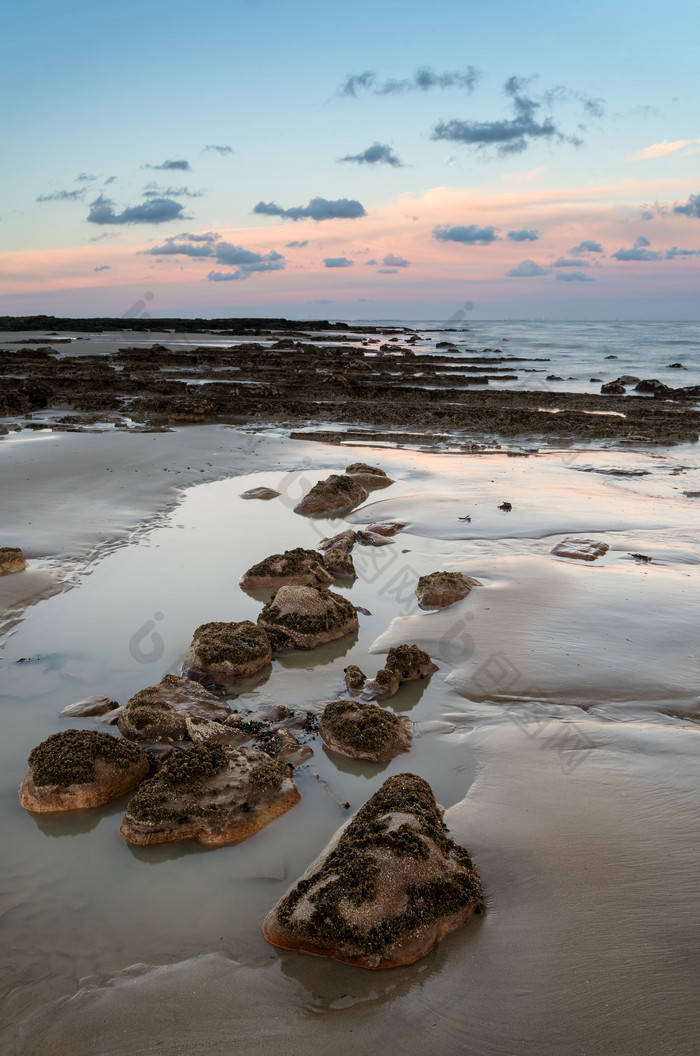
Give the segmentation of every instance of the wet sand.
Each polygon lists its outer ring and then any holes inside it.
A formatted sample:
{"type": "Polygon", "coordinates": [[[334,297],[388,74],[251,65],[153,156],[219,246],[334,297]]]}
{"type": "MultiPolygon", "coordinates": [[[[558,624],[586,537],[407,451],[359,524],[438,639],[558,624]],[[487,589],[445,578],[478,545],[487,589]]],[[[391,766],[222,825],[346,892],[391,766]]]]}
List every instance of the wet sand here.
{"type": "MultiPolygon", "coordinates": [[[[294,1055],[373,1048],[392,1054],[680,1054],[696,1052],[700,912],[696,895],[700,807],[697,777],[698,696],[696,507],[700,462],[692,446],[639,452],[552,451],[524,458],[331,447],[247,434],[218,425],[151,434],[22,434],[0,441],[8,544],[25,546],[31,568],[1,581],[13,606],[63,585],[74,586],[31,605],[5,638],[0,661],[4,695],[0,782],[5,829],[3,1011],[6,1051],[21,1056],[152,1053],[264,1052],[274,1046],[294,1055]],[[313,759],[296,771],[303,802],[244,844],[211,852],[179,847],[129,849],[118,834],[124,803],[74,817],[34,819],[20,810],[16,795],[30,747],[65,725],[61,707],[94,692],[121,701],[179,667],[195,626],[208,620],[255,618],[267,594],[246,595],[236,584],[241,571],[271,553],[390,516],[407,522],[392,546],[354,549],[358,581],[339,590],[372,614],[360,617],[360,633],[311,653],[281,653],[267,673],[240,686],[239,707],[274,701],[320,713],[326,700],[344,696],[343,669],[351,661],[373,676],[391,644],[418,641],[440,665],[431,681],[404,685],[388,705],[414,722],[413,750],[382,767],[332,757],[316,739],[313,759]],[[377,974],[268,947],[259,929],[264,916],[347,816],[340,802],[357,809],[392,772],[417,772],[432,784],[454,837],[468,847],[482,876],[487,909],[413,967],[377,974]],[[381,465],[396,482],[344,519],[306,519],[292,513],[298,498],[329,472],[359,459],[381,465]],[[448,611],[421,614],[411,591],[419,576],[440,568],[463,571],[485,584],[448,611]],[[567,534],[609,542],[608,554],[591,564],[553,557],[549,550],[567,534]],[[241,492],[262,485],[282,492],[271,502],[243,501],[241,492]]],[[[87,718],[70,725],[102,729],[87,718]]]]}

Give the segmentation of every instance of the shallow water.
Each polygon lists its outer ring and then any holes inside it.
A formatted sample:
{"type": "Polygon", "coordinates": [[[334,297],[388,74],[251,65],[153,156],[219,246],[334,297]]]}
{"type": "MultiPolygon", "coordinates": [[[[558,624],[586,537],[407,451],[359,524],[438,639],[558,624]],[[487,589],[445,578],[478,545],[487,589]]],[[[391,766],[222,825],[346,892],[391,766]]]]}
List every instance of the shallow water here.
{"type": "MultiPolygon", "coordinates": [[[[5,947],[3,996],[9,1052],[27,1056],[140,1053],[267,1052],[272,1044],[296,1055],[379,1045],[385,1052],[531,1054],[694,1053],[700,914],[695,891],[700,814],[696,766],[698,740],[697,502],[682,493],[698,471],[698,455],[690,448],[649,455],[605,452],[512,459],[504,455],[456,456],[383,451],[379,463],[397,480],[345,520],[299,518],[292,506],[324,472],[309,462],[294,473],[260,473],[191,488],[163,525],[143,532],[93,565],[78,587],[32,606],[2,647],[3,737],[0,743],[0,807],[6,832],[2,892],[5,947]],[[360,617],[360,632],[321,650],[281,654],[267,671],[241,685],[238,708],[273,701],[318,712],[326,700],[344,696],[343,668],[352,661],[372,676],[392,643],[417,641],[430,649],[441,669],[428,681],[403,687],[388,705],[414,722],[414,749],[383,767],[332,757],[316,739],[313,759],[296,771],[303,802],[244,844],[209,852],[184,844],[132,849],[118,835],[124,801],[80,816],[35,818],[21,810],[16,794],[31,747],[68,723],[58,716],[63,705],[95,693],[122,701],[180,666],[194,629],[208,620],[256,618],[266,595],[242,593],[236,580],[249,565],[289,546],[311,546],[346,526],[392,516],[408,523],[390,546],[353,551],[360,578],[350,587],[333,587],[373,614],[360,617]],[[274,949],[261,938],[261,919],[347,816],[340,803],[358,808],[389,775],[407,769],[430,780],[455,837],[469,847],[482,876],[488,910],[411,968],[377,974],[274,949]],[[463,569],[483,582],[463,603],[438,613],[420,613],[412,592],[419,575],[440,568],[463,569]],[[591,565],[550,556],[553,544],[567,534],[592,536],[612,545],[605,557],[591,565]],[[283,493],[271,502],[244,501],[241,492],[264,484],[283,493]],[[651,564],[636,563],[628,551],[649,553],[651,564]],[[506,498],[514,504],[509,515],[495,508],[506,498]]],[[[96,719],[69,723],[94,729],[96,719]]]]}

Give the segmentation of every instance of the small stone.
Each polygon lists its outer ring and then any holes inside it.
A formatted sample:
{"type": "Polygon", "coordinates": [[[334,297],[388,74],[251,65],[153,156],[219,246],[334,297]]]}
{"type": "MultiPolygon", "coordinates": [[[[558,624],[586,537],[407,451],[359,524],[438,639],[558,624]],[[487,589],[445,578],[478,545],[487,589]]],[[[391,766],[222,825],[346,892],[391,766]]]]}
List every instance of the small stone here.
{"type": "Polygon", "coordinates": [[[70,729],[52,735],[31,751],[28,761],[29,765],[19,793],[22,806],[29,811],[40,813],[58,812],[96,807],[111,801],[135,789],[150,773],[148,757],[140,747],[110,734],[91,730],[70,729]]]}
{"type": "Polygon", "coordinates": [[[384,667],[379,671],[373,680],[367,682],[362,690],[362,700],[383,700],[394,696],[403,682],[414,681],[428,677],[439,669],[428,653],[415,644],[392,647],[388,652],[384,667]]]}
{"type": "Polygon", "coordinates": [[[376,535],[391,536],[396,534],[406,527],[405,523],[392,521],[382,521],[370,523],[365,530],[376,535]]]}
{"type": "MultiPolygon", "coordinates": [[[[202,625],[196,630],[182,666],[183,676],[198,682],[214,684],[229,684],[239,679],[250,676],[268,665],[271,661],[271,648],[269,640],[262,629],[250,621],[235,622],[213,622],[202,625]]],[[[287,588],[282,589],[312,589],[312,588],[287,588]]]]}
{"type": "Polygon", "coordinates": [[[361,530],[357,532],[357,541],[366,546],[379,546],[392,545],[394,540],[386,537],[380,534],[374,533],[368,530],[361,530]]]}
{"type": "Polygon", "coordinates": [[[16,547],[0,547],[0,575],[8,574],[22,571],[27,566],[27,562],[20,548],[16,547]]]}
{"type": "Polygon", "coordinates": [[[588,561],[594,561],[599,557],[604,555],[609,549],[609,544],[587,539],[578,539],[567,537],[552,548],[551,552],[555,556],[588,561]]]}
{"type": "Polygon", "coordinates": [[[280,492],[270,488],[264,487],[259,487],[250,489],[240,495],[244,499],[255,499],[268,500],[279,496],[280,492]]]}
{"type": "Polygon", "coordinates": [[[84,717],[101,715],[119,708],[118,702],[104,696],[92,696],[80,700],[63,708],[59,714],[72,717],[84,717]]]}
{"type": "Polygon", "coordinates": [[[482,585],[478,580],[458,572],[439,571],[428,575],[421,576],[415,591],[419,604],[421,608],[442,608],[453,604],[468,596],[473,587],[482,585]]]}
{"type": "Polygon", "coordinates": [[[412,738],[411,723],[407,717],[400,718],[374,704],[358,701],[341,700],[327,704],[319,724],[319,733],[330,750],[346,757],[381,762],[385,762],[410,749],[412,738]]]}
{"type": "Polygon", "coordinates": [[[428,783],[411,773],[390,777],[349,823],[340,828],[319,857],[309,867],[304,875],[290,888],[266,918],[262,929],[267,941],[279,947],[308,952],[369,969],[382,969],[411,964],[425,956],[450,932],[460,927],[481,905],[480,879],[467,851],[449,838],[443,826],[442,816],[428,783]]]}
{"type": "Polygon", "coordinates": [[[344,669],[345,683],[348,690],[352,692],[361,690],[366,681],[366,677],[357,665],[350,665],[344,669]]]}
{"type": "Polygon", "coordinates": [[[274,760],[260,750],[247,747],[238,748],[205,743],[185,751],[175,750],[156,775],[144,784],[129,802],[120,832],[130,844],[141,846],[193,839],[208,847],[235,844],[252,835],[296,804],[301,797],[293,781],[291,768],[281,760],[274,760]]]}
{"type": "Polygon", "coordinates": [[[318,545],[318,549],[323,551],[334,550],[342,550],[345,552],[350,553],[353,548],[358,534],[352,530],[348,530],[337,535],[323,540],[318,545]]]}

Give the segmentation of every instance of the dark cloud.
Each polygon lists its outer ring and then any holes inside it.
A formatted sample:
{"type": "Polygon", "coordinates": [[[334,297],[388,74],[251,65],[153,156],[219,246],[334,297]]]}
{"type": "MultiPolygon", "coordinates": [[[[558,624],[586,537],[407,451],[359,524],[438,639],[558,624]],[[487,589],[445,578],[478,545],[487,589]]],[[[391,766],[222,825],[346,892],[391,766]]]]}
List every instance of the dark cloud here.
{"type": "Polygon", "coordinates": [[[183,213],[184,205],[167,198],[153,198],[139,205],[125,208],[120,214],[115,211],[114,201],[101,195],[93,201],[87,218],[88,222],[102,225],[113,224],[125,224],[148,223],[156,224],[184,219],[183,213]]]}
{"type": "Polygon", "coordinates": [[[364,262],[366,266],[376,266],[378,262],[373,259],[367,260],[369,261],[364,262]]]}
{"type": "Polygon", "coordinates": [[[155,246],[143,252],[149,255],[157,256],[182,255],[196,258],[215,257],[215,252],[213,246],[207,243],[199,244],[189,241],[183,242],[179,242],[174,239],[167,239],[163,244],[155,246]]]}
{"type": "Polygon", "coordinates": [[[490,121],[465,121],[461,120],[441,121],[434,128],[431,135],[432,140],[444,140],[473,146],[477,149],[494,147],[500,156],[521,153],[534,141],[542,139],[557,142],[566,142],[578,146],[583,142],[579,137],[564,133],[557,125],[551,115],[540,117],[539,113],[543,102],[525,94],[531,79],[512,77],[505,82],[504,91],[511,100],[513,118],[490,121]]]}
{"type": "Polygon", "coordinates": [[[533,241],[538,240],[539,236],[538,232],[536,230],[528,229],[521,229],[508,232],[507,237],[508,239],[516,242],[533,241]]]}
{"type": "Polygon", "coordinates": [[[388,79],[380,82],[375,73],[370,71],[348,76],[338,90],[338,95],[356,97],[363,92],[369,92],[376,95],[403,94],[414,91],[428,91],[435,88],[447,89],[452,88],[460,88],[469,92],[473,91],[480,76],[480,72],[472,66],[467,66],[464,70],[437,73],[429,67],[422,67],[415,71],[413,75],[405,79],[388,79]]]}
{"type": "Polygon", "coordinates": [[[214,271],[209,272],[207,277],[209,281],[242,281],[249,278],[253,273],[285,270],[286,262],[284,256],[274,251],[263,254],[257,253],[229,243],[221,242],[216,247],[215,254],[219,264],[236,268],[233,272],[226,273],[214,271]]]}
{"type": "Polygon", "coordinates": [[[82,199],[85,193],[86,188],[81,188],[76,190],[68,191],[63,190],[40,196],[36,198],[36,202],[40,203],[44,202],[65,201],[74,201],[82,199]]]}
{"type": "Polygon", "coordinates": [[[103,266],[98,266],[94,268],[94,272],[101,272],[107,270],[111,270],[111,266],[107,265],[101,265],[103,266]]]}
{"type": "Polygon", "coordinates": [[[219,155],[224,156],[233,154],[234,152],[232,147],[227,145],[206,145],[204,149],[206,152],[213,151],[218,153],[219,155]]]}
{"type": "Polygon", "coordinates": [[[674,259],[677,257],[683,257],[700,256],[700,249],[692,250],[673,247],[665,252],[665,259],[669,260],[674,259]]]}
{"type": "Polygon", "coordinates": [[[493,225],[481,228],[473,224],[466,226],[452,226],[444,225],[436,227],[433,231],[433,238],[442,241],[452,241],[465,244],[480,245],[488,245],[499,238],[493,225]]]}
{"type": "Polygon", "coordinates": [[[636,246],[630,249],[621,248],[616,252],[610,255],[615,259],[622,261],[651,261],[660,260],[663,255],[659,252],[650,250],[642,246],[640,247],[636,246]]]}
{"type": "Polygon", "coordinates": [[[556,279],[560,281],[573,282],[590,282],[594,281],[593,277],[580,272],[560,272],[556,274],[556,279]]]}
{"type": "Polygon", "coordinates": [[[147,198],[166,197],[180,197],[197,198],[202,197],[204,192],[200,191],[190,191],[185,186],[161,188],[155,183],[146,184],[142,195],[147,198]]]}
{"type": "Polygon", "coordinates": [[[375,142],[362,153],[354,155],[347,155],[337,160],[340,162],[351,162],[359,164],[368,164],[372,165],[381,163],[396,167],[402,167],[403,163],[388,145],[375,142]]]}
{"type": "Polygon", "coordinates": [[[143,167],[154,170],[169,171],[191,171],[191,167],[188,161],[182,159],[177,160],[167,160],[160,164],[156,165],[147,165],[143,167]]]}
{"type": "Polygon", "coordinates": [[[317,197],[310,200],[308,206],[285,209],[272,202],[267,203],[260,201],[253,209],[253,213],[272,216],[278,216],[295,221],[305,219],[312,219],[316,221],[338,218],[358,218],[366,215],[366,211],[359,201],[346,199],[329,200],[321,197],[317,197]]]}
{"type": "Polygon", "coordinates": [[[586,252],[595,253],[603,253],[603,247],[599,242],[592,240],[584,240],[574,247],[569,251],[574,257],[586,252]]]}
{"type": "Polygon", "coordinates": [[[345,268],[353,265],[353,261],[345,257],[329,257],[323,259],[323,263],[326,268],[345,268]]]}
{"type": "Polygon", "coordinates": [[[202,233],[185,233],[174,237],[192,242],[199,243],[214,243],[221,240],[221,236],[215,232],[204,232],[202,233]]]}
{"type": "Polygon", "coordinates": [[[687,216],[700,219],[700,194],[689,195],[688,201],[684,204],[676,203],[673,208],[673,212],[677,214],[687,215],[687,216]]]}
{"type": "Polygon", "coordinates": [[[76,182],[94,182],[97,178],[96,176],[82,172],[76,178],[76,182]]]}
{"type": "Polygon", "coordinates": [[[377,274],[397,274],[399,269],[395,268],[380,268],[377,270],[377,274]]]}
{"type": "Polygon", "coordinates": [[[399,255],[389,253],[384,256],[382,263],[385,266],[395,268],[407,268],[411,263],[399,255]]]}
{"type": "Polygon", "coordinates": [[[649,239],[644,236],[639,236],[635,241],[634,248],[647,247],[651,244],[649,239]]]}
{"type": "Polygon", "coordinates": [[[112,175],[105,180],[105,186],[110,184],[116,181],[117,177],[113,175],[112,175]]]}
{"type": "Polygon", "coordinates": [[[522,261],[515,267],[509,270],[506,274],[509,277],[536,277],[548,274],[548,269],[543,268],[531,259],[527,259],[522,261]]]}
{"type": "Polygon", "coordinates": [[[568,258],[560,257],[554,262],[553,266],[557,268],[565,268],[574,267],[579,268],[583,267],[587,268],[591,266],[590,262],[584,259],[576,258],[568,258]]]}
{"type": "Polygon", "coordinates": [[[295,240],[285,244],[285,248],[304,248],[309,244],[309,240],[303,240],[301,241],[295,240]]]}

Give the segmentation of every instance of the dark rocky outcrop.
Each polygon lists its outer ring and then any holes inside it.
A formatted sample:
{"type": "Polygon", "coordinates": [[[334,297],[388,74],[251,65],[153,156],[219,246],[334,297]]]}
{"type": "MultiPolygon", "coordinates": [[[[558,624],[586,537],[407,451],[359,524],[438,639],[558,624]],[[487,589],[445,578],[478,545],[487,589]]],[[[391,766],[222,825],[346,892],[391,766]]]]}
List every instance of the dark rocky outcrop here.
{"type": "Polygon", "coordinates": [[[207,684],[229,684],[239,679],[250,676],[271,663],[271,648],[269,640],[262,629],[250,621],[236,622],[212,622],[200,626],[196,631],[183,663],[182,672],[184,677],[207,684]]]}
{"type": "Polygon", "coordinates": [[[298,547],[280,554],[275,554],[249,568],[239,581],[241,589],[248,590],[271,588],[276,589],[284,585],[299,585],[318,586],[332,581],[331,570],[326,567],[316,551],[298,547]]]}
{"type": "Polygon", "coordinates": [[[334,474],[316,484],[302,500],[295,506],[295,512],[301,514],[312,514],[324,512],[337,512],[358,504],[366,500],[369,494],[366,488],[355,478],[351,476],[334,474]]]}
{"type": "Polygon", "coordinates": [[[328,550],[323,557],[325,567],[333,576],[343,578],[357,578],[357,574],[351,553],[339,547],[328,550]]]}
{"type": "Polygon", "coordinates": [[[187,718],[204,719],[220,723],[231,713],[228,705],[197,682],[184,677],[168,674],[158,684],[140,691],[131,698],[121,711],[118,720],[118,727],[123,736],[131,740],[154,743],[166,740],[182,740],[188,737],[187,718]]]}
{"type": "Polygon", "coordinates": [[[341,700],[328,703],[319,722],[319,734],[330,750],[346,757],[385,763],[402,752],[410,751],[412,739],[411,721],[406,717],[400,717],[373,704],[362,701],[341,700]]]}
{"type": "Polygon", "coordinates": [[[262,929],[267,940],[276,946],[312,953],[370,969],[383,969],[411,964],[428,954],[441,939],[464,923],[481,906],[481,882],[467,851],[450,839],[443,827],[442,817],[429,784],[413,774],[402,774],[389,778],[347,825],[340,829],[323,852],[269,914],[262,929]]]}
{"type": "Polygon", "coordinates": [[[479,581],[460,572],[439,571],[434,573],[420,577],[415,593],[421,608],[442,608],[453,604],[468,596],[473,587],[482,586],[479,581]]]}
{"type": "Polygon", "coordinates": [[[238,843],[250,836],[295,805],[301,798],[292,778],[291,767],[257,749],[245,747],[238,748],[205,743],[185,751],[176,750],[153,778],[146,782],[130,801],[121,828],[121,833],[129,843],[139,846],[193,839],[208,847],[238,843]]]}
{"type": "Polygon", "coordinates": [[[66,811],[96,807],[109,802],[133,790],[150,775],[150,766],[147,755],[139,746],[106,733],[89,730],[70,729],[52,735],[32,750],[28,760],[29,766],[22,783],[19,794],[22,806],[29,811],[38,813],[66,811]]]}
{"type": "Polygon", "coordinates": [[[329,590],[323,591],[313,587],[284,587],[279,589],[272,600],[264,607],[257,622],[275,645],[280,647],[289,646],[307,649],[336,640],[358,629],[358,621],[355,606],[343,597],[329,590]]]}

